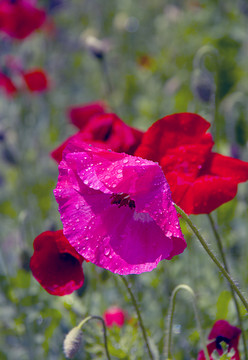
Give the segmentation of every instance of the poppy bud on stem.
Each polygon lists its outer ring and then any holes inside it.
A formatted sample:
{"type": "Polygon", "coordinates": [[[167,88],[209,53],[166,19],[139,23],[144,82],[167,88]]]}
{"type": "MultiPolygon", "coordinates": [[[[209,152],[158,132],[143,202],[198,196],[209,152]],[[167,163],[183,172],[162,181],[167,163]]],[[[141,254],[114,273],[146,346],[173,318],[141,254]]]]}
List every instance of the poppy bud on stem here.
{"type": "Polygon", "coordinates": [[[64,342],[64,351],[65,355],[68,359],[72,359],[76,354],[78,351],[81,344],[82,338],[82,332],[81,330],[85,323],[86,323],[91,320],[99,320],[101,323],[102,321],[103,329],[104,344],[107,360],[111,360],[110,355],[108,350],[107,339],[107,329],[104,321],[102,317],[98,316],[88,316],[83,320],[66,335],[64,342]]]}
{"type": "Polygon", "coordinates": [[[212,260],[217,266],[223,275],[227,280],[242,302],[245,307],[245,308],[248,313],[248,303],[241,291],[236,284],[236,282],[234,281],[214,254],[210,249],[207,243],[193,223],[191,221],[188,215],[179,207],[175,204],[174,205],[175,207],[178,212],[187,223],[198,239],[205,250],[212,260]]]}
{"type": "Polygon", "coordinates": [[[210,360],[202,330],[201,324],[200,323],[200,319],[197,307],[196,297],[194,292],[190,286],[182,284],[180,285],[179,285],[173,290],[170,301],[168,317],[168,329],[166,338],[165,351],[165,359],[167,360],[172,359],[171,344],[172,346],[172,331],[173,319],[175,308],[176,294],[181,290],[185,290],[189,293],[191,294],[193,302],[193,307],[195,315],[197,325],[199,333],[202,343],[204,351],[205,357],[208,360],[210,360]]]}

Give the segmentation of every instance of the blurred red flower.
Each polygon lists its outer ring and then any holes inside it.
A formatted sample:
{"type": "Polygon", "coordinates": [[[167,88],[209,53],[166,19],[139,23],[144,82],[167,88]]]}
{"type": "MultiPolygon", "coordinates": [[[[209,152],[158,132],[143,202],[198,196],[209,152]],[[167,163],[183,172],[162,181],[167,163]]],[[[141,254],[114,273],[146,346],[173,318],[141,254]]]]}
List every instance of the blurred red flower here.
{"type": "Polygon", "coordinates": [[[58,163],[62,160],[62,153],[65,148],[69,142],[74,141],[80,141],[88,143],[101,148],[110,149],[117,152],[124,152],[130,155],[134,153],[141,141],[143,134],[141,131],[131,127],[124,123],[117,115],[111,113],[101,114],[95,115],[86,120],[85,116],[85,124],[82,128],[80,132],[70,137],[50,154],[58,163]]]}
{"type": "Polygon", "coordinates": [[[41,27],[45,21],[46,17],[45,11],[37,8],[33,6],[33,1],[27,0],[2,0],[0,3],[0,31],[4,32],[11,37],[17,39],[21,40],[25,38],[31,34],[35,30],[41,27]]]}
{"type": "Polygon", "coordinates": [[[119,307],[115,306],[111,306],[113,307],[110,307],[104,312],[103,317],[107,327],[112,327],[113,325],[117,325],[118,327],[122,327],[124,324],[126,317],[124,310],[119,307]]]}
{"type": "MultiPolygon", "coordinates": [[[[232,350],[234,351],[233,356],[229,359],[234,360],[239,360],[240,358],[238,348],[238,344],[241,331],[240,329],[234,326],[230,325],[227,321],[223,320],[219,320],[215,322],[208,338],[211,342],[207,345],[207,349],[211,360],[214,358],[210,355],[215,351],[221,356],[223,354],[223,350],[221,344],[223,341],[228,347],[228,353],[232,350]]],[[[198,355],[197,360],[205,360],[205,356],[203,350],[201,350],[198,355]]]]}
{"type": "Polygon", "coordinates": [[[26,72],[25,71],[22,75],[26,85],[30,92],[42,92],[48,89],[49,84],[48,83],[48,79],[46,73],[41,69],[33,69],[33,70],[26,72]]]}
{"type": "Polygon", "coordinates": [[[60,296],[69,294],[81,287],[84,282],[84,276],[82,267],[83,257],[77,253],[75,249],[71,246],[61,230],[57,231],[47,231],[42,233],[37,237],[35,239],[33,244],[34,248],[34,253],[30,261],[30,267],[34,277],[49,294],[60,296]]]}
{"type": "Polygon", "coordinates": [[[3,88],[4,91],[7,96],[12,97],[16,94],[18,90],[12,81],[8,76],[3,73],[0,73],[0,87],[3,88]]]}
{"type": "Polygon", "coordinates": [[[143,136],[142,141],[134,155],[159,162],[163,170],[171,189],[174,202],[182,208],[187,214],[200,214],[209,213],[221,205],[233,199],[237,192],[237,187],[240,182],[244,182],[248,180],[248,163],[243,161],[226,156],[221,155],[211,151],[214,143],[210,134],[206,132],[210,125],[207,121],[197,114],[187,113],[180,113],[167,116],[159,120],[152,125],[143,136]]]}
{"type": "Polygon", "coordinates": [[[103,114],[108,112],[108,106],[102,101],[95,101],[97,102],[93,102],[81,105],[71,107],[68,109],[68,113],[71,123],[73,124],[81,130],[86,126],[88,122],[93,116],[103,114]]]}

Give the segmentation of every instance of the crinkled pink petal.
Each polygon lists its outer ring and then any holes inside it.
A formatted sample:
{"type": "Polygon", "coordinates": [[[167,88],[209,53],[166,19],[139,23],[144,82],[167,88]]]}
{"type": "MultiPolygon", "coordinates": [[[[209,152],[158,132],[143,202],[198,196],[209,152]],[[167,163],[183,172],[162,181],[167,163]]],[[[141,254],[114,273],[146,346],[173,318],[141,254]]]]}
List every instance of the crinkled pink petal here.
{"type": "Polygon", "coordinates": [[[59,177],[57,186],[54,192],[58,203],[65,235],[77,252],[94,264],[119,274],[141,273],[147,271],[151,271],[162,259],[168,259],[182,252],[186,246],[179,224],[177,214],[172,202],[170,190],[162,171],[158,164],[140,158],[92,147],[82,143],[78,144],[74,142],[68,145],[63,154],[63,159],[59,166],[59,177]],[[124,193],[135,203],[135,208],[113,203],[113,196],[124,193]]]}

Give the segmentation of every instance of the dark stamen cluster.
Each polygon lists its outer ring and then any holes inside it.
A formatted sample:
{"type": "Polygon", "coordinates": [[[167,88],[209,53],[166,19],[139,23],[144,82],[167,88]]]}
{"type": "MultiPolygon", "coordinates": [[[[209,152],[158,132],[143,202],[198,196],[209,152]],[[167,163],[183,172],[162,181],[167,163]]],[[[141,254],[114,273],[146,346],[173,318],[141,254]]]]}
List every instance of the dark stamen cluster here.
{"type": "Polygon", "coordinates": [[[111,196],[111,204],[117,204],[119,209],[122,206],[127,206],[131,209],[134,209],[135,207],[135,201],[133,200],[131,200],[130,195],[126,193],[113,193],[111,196]]]}

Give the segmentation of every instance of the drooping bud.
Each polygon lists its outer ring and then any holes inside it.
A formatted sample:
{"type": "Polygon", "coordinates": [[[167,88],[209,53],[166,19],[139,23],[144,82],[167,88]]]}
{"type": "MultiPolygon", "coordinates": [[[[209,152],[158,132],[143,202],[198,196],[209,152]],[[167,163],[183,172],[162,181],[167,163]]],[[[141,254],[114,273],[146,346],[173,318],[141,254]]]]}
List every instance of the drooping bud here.
{"type": "Polygon", "coordinates": [[[79,349],[82,341],[82,333],[81,328],[77,326],[78,327],[74,327],[66,336],[63,344],[64,352],[66,358],[71,359],[75,356],[79,349]]]}
{"type": "Polygon", "coordinates": [[[82,36],[82,42],[85,47],[92,55],[101,60],[107,52],[111,49],[111,45],[109,40],[106,39],[102,40],[99,39],[94,36],[90,35],[86,36],[82,36]]]}
{"type": "Polygon", "coordinates": [[[193,72],[192,81],[192,89],[194,94],[197,98],[203,102],[208,103],[213,99],[215,92],[216,88],[212,74],[206,70],[204,71],[198,69],[193,72]]]}

